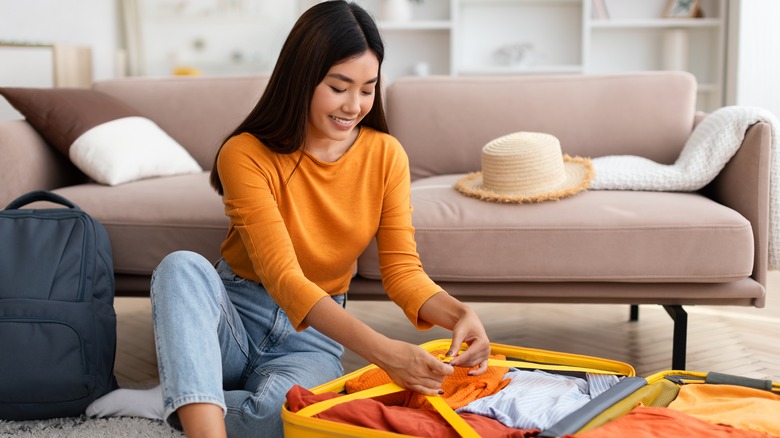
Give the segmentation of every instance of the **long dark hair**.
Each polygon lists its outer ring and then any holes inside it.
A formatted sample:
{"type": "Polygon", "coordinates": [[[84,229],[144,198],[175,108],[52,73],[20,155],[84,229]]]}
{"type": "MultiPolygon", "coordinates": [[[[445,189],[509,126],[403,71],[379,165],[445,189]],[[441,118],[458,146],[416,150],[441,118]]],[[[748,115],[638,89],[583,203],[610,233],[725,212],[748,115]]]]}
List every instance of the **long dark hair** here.
{"type": "Polygon", "coordinates": [[[373,107],[360,124],[388,133],[383,107],[381,88],[381,67],[384,56],[384,46],[380,34],[372,17],[359,5],[341,0],[318,3],[303,13],[294,25],[283,46],[266,88],[256,106],[238,127],[224,139],[216,155],[210,176],[211,185],[222,196],[223,190],[217,167],[217,159],[222,148],[229,138],[244,132],[252,134],[271,150],[283,154],[293,153],[303,146],[307,130],[310,104],[315,89],[333,65],[359,56],[368,51],[374,53],[378,59],[380,68],[373,107]]]}

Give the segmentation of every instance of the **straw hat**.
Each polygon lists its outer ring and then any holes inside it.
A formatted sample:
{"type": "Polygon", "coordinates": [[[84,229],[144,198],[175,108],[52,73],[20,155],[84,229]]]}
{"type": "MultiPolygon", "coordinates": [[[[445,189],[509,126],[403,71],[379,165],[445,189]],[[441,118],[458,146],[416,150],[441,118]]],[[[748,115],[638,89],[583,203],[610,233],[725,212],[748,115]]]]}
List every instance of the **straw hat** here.
{"type": "Polygon", "coordinates": [[[483,200],[504,203],[525,203],[555,200],[573,195],[587,188],[594,174],[591,159],[562,155],[559,140],[551,134],[531,132],[517,132],[492,140],[482,148],[482,171],[469,174],[456,182],[455,188],[466,195],[483,200]]]}

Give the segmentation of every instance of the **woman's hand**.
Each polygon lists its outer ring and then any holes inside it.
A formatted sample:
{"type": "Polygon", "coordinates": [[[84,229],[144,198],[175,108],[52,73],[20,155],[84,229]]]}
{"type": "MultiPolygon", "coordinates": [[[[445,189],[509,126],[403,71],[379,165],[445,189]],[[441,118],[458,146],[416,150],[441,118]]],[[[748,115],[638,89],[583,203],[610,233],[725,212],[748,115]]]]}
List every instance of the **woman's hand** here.
{"type": "Polygon", "coordinates": [[[450,363],[454,366],[465,367],[479,367],[468,372],[472,375],[480,375],[487,371],[487,362],[490,351],[490,343],[481,320],[474,310],[459,301],[446,293],[439,293],[427,300],[420,309],[419,315],[422,319],[453,331],[452,342],[448,354],[450,356],[455,356],[450,363]],[[458,355],[461,347],[465,343],[467,347],[466,351],[458,355]]]}
{"type": "Polygon", "coordinates": [[[386,372],[395,383],[404,388],[426,395],[435,395],[440,394],[441,385],[445,377],[454,373],[452,366],[441,361],[419,346],[400,341],[388,339],[388,342],[382,344],[382,352],[376,352],[374,363],[386,372]]]}
{"type": "Polygon", "coordinates": [[[479,375],[487,371],[487,361],[490,350],[489,341],[479,317],[474,311],[446,293],[439,293],[430,298],[420,309],[419,316],[425,320],[451,330],[453,335],[450,351],[455,356],[464,342],[468,347],[465,352],[453,358],[449,365],[444,363],[419,346],[400,341],[390,339],[378,333],[350,314],[331,299],[322,299],[310,310],[304,322],[380,367],[400,386],[426,395],[435,395],[439,393],[443,379],[454,372],[453,366],[479,367],[468,374],[479,375]]]}
{"type": "Polygon", "coordinates": [[[477,369],[469,371],[469,375],[480,375],[487,371],[487,363],[490,350],[490,343],[480,319],[476,313],[472,309],[468,309],[458,320],[452,330],[453,334],[451,347],[447,355],[452,356],[457,356],[449,363],[454,366],[471,368],[472,367],[478,367],[477,369]],[[457,355],[460,347],[465,343],[468,347],[464,353],[457,355]]]}
{"type": "Polygon", "coordinates": [[[321,299],[309,312],[304,322],[353,351],[370,362],[375,364],[388,373],[393,381],[404,388],[427,395],[437,395],[446,376],[454,372],[453,367],[436,358],[422,348],[408,343],[390,339],[374,330],[347,312],[332,299],[321,299]]]}

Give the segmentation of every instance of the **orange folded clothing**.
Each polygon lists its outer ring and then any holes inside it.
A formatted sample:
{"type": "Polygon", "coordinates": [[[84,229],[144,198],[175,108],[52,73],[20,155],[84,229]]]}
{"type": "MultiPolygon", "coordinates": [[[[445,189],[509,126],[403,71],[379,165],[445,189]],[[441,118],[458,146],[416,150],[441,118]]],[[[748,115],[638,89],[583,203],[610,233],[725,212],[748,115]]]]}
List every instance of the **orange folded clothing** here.
{"type": "MultiPolygon", "coordinates": [[[[444,393],[441,397],[452,409],[460,408],[480,398],[494,394],[501,390],[509,383],[511,379],[504,379],[504,375],[508,372],[509,368],[500,366],[490,366],[486,372],[479,376],[468,376],[468,368],[455,367],[453,374],[446,377],[441,385],[444,393]]],[[[346,382],[345,387],[347,393],[352,393],[386,384],[392,382],[388,374],[382,370],[377,368],[365,372],[359,376],[346,382]]],[[[387,406],[402,406],[414,408],[429,409],[434,409],[423,395],[408,390],[397,393],[374,398],[387,406]]],[[[446,351],[433,350],[429,353],[437,357],[446,351]]],[[[493,359],[505,360],[505,355],[489,355],[493,359]]]]}
{"type": "Polygon", "coordinates": [[[769,433],[780,437],[780,395],[774,394],[768,391],[732,385],[718,384],[692,384],[681,387],[678,397],[667,407],[680,411],[709,423],[726,425],[741,429],[769,433]]]}

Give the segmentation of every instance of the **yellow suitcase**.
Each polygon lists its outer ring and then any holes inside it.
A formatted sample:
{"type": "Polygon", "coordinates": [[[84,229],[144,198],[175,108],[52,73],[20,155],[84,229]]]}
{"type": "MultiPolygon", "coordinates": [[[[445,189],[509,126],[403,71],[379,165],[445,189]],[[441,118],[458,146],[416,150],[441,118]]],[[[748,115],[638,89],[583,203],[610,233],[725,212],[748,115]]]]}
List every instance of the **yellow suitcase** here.
{"type": "MultiPolygon", "coordinates": [[[[388,384],[381,387],[344,396],[314,404],[294,413],[285,404],[282,409],[282,417],[285,437],[317,438],[322,437],[399,437],[407,435],[375,430],[312,417],[337,403],[359,398],[367,398],[402,390],[398,385],[388,384]]],[[[491,344],[491,353],[495,355],[505,355],[506,361],[491,360],[490,364],[496,366],[507,366],[520,368],[603,373],[625,376],[634,379],[635,371],[631,365],[620,362],[595,357],[511,346],[499,344],[491,344]]],[[[439,397],[427,397],[430,402],[455,429],[462,437],[477,437],[476,432],[463,420],[439,397]]],[[[315,394],[330,392],[344,393],[346,382],[372,369],[377,369],[376,365],[370,365],[345,376],[312,389],[315,394]]],[[[449,349],[450,340],[443,339],[426,343],[420,346],[430,352],[449,349]]],[[[635,384],[628,392],[637,389],[635,384]]]]}

